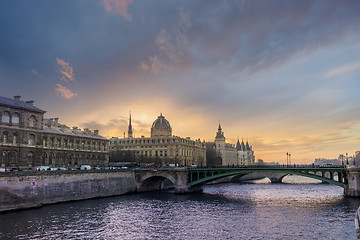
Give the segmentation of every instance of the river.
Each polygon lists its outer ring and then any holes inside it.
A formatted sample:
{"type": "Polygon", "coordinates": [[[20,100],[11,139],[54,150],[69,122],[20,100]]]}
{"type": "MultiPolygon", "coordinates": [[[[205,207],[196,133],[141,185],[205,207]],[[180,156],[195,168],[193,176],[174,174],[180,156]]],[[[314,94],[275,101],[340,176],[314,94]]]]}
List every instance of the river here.
{"type": "Polygon", "coordinates": [[[0,239],[129,239],[263,239],[355,239],[354,217],[356,210],[360,203],[360,199],[343,197],[343,188],[326,184],[246,184],[226,183],[206,186],[203,193],[184,195],[176,195],[171,192],[159,192],[136,194],[49,205],[41,208],[17,211],[0,214],[0,239]]]}

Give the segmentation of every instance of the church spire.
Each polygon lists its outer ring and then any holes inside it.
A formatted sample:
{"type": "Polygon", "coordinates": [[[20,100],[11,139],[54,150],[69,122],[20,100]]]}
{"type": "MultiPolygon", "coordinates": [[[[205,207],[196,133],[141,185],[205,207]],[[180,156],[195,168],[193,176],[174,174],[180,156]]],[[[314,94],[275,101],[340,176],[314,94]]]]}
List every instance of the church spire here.
{"type": "Polygon", "coordinates": [[[128,135],[129,139],[131,137],[133,137],[132,125],[131,124],[131,110],[130,112],[129,122],[128,131],[128,135]]]}

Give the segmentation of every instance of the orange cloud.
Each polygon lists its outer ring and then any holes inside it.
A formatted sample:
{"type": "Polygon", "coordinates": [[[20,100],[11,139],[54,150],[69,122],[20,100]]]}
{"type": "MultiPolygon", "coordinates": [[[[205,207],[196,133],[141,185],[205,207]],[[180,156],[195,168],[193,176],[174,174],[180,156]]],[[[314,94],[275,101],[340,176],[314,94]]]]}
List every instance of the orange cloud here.
{"type": "Polygon", "coordinates": [[[56,58],[57,63],[63,68],[58,71],[63,75],[61,78],[61,80],[67,82],[69,80],[74,81],[75,79],[74,75],[73,68],[74,67],[70,66],[69,62],[66,62],[62,59],[56,58]]]}
{"type": "Polygon", "coordinates": [[[112,12],[112,11],[117,13],[123,17],[128,21],[130,22],[132,17],[131,14],[128,13],[127,8],[129,4],[132,4],[133,0],[103,0],[102,4],[107,12],[112,12]]]}
{"type": "Polygon", "coordinates": [[[67,99],[70,99],[78,95],[78,94],[71,91],[71,90],[64,86],[60,84],[56,84],[55,92],[61,96],[67,99]]]}

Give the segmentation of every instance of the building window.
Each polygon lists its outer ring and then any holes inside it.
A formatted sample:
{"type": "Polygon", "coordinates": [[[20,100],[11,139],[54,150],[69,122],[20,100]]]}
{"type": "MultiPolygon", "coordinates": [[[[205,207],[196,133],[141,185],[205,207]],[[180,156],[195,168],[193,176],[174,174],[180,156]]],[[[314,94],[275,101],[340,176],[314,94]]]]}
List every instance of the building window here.
{"type": "Polygon", "coordinates": [[[167,156],[167,151],[164,151],[164,156],[167,156]]]}
{"type": "Polygon", "coordinates": [[[31,134],[29,136],[29,144],[30,146],[34,146],[35,144],[35,135],[31,134]]]}
{"type": "Polygon", "coordinates": [[[13,144],[17,144],[17,135],[15,133],[13,136],[13,144]]]}
{"type": "Polygon", "coordinates": [[[68,140],[66,138],[64,141],[64,148],[68,148],[68,140]]]}
{"type": "Polygon", "coordinates": [[[50,138],[50,147],[53,148],[55,147],[54,142],[54,138],[50,138]]]}
{"type": "Polygon", "coordinates": [[[10,123],[10,113],[6,111],[6,112],[3,113],[2,118],[2,123],[10,123]]]}
{"type": "Polygon", "coordinates": [[[81,143],[81,149],[84,150],[85,150],[85,142],[83,140],[81,143]]]}
{"type": "Polygon", "coordinates": [[[149,155],[151,158],[152,155],[152,151],[149,151],[149,155]]]}
{"type": "Polygon", "coordinates": [[[57,140],[57,148],[61,148],[61,139],[59,137],[57,140]]]}
{"type": "Polygon", "coordinates": [[[163,151],[160,151],[160,156],[163,156],[163,151]]]}
{"type": "Polygon", "coordinates": [[[14,113],[12,117],[12,122],[14,125],[18,125],[19,123],[19,114],[18,113],[14,113]]]}
{"type": "Polygon", "coordinates": [[[29,127],[35,127],[36,125],[36,118],[33,114],[31,117],[30,115],[29,122],[29,127]]]}
{"type": "Polygon", "coordinates": [[[4,144],[8,143],[8,134],[9,133],[5,132],[3,134],[3,142],[4,144]]]}

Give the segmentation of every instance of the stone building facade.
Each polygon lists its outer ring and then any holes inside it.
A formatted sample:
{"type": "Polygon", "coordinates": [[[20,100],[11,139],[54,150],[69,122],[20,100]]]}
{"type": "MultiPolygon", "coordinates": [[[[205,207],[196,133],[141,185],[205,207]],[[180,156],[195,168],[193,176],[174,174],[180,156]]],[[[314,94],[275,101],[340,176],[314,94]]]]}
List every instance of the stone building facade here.
{"type": "Polygon", "coordinates": [[[216,135],[214,145],[216,155],[221,161],[221,165],[225,166],[230,165],[251,165],[255,164],[255,159],[254,152],[252,148],[247,141],[245,145],[244,140],[240,143],[238,139],[236,146],[229,143],[226,143],[226,139],[223,132],[220,123],[216,135]]]}
{"type": "Polygon", "coordinates": [[[83,131],[75,127],[71,129],[65,125],[59,123],[57,118],[49,119],[44,119],[45,111],[38,108],[33,105],[34,101],[21,101],[19,96],[15,96],[14,99],[0,97],[0,167],[11,169],[26,169],[42,165],[54,167],[77,167],[83,164],[95,166],[105,166],[108,162],[108,141],[106,138],[99,136],[97,129],[93,132],[87,129],[83,131]]]}
{"type": "Polygon", "coordinates": [[[184,138],[172,135],[172,129],[169,123],[162,114],[153,122],[151,129],[151,137],[147,137],[133,138],[132,135],[131,116],[130,118],[127,138],[118,138],[114,137],[110,139],[110,150],[113,151],[117,150],[124,151],[132,151],[135,155],[136,160],[141,163],[141,160],[144,159],[144,162],[151,162],[157,159],[160,160],[162,165],[171,164],[176,164],[180,166],[192,165],[205,166],[206,164],[206,149],[205,142],[199,139],[194,141],[189,138],[190,137],[184,138]]]}

